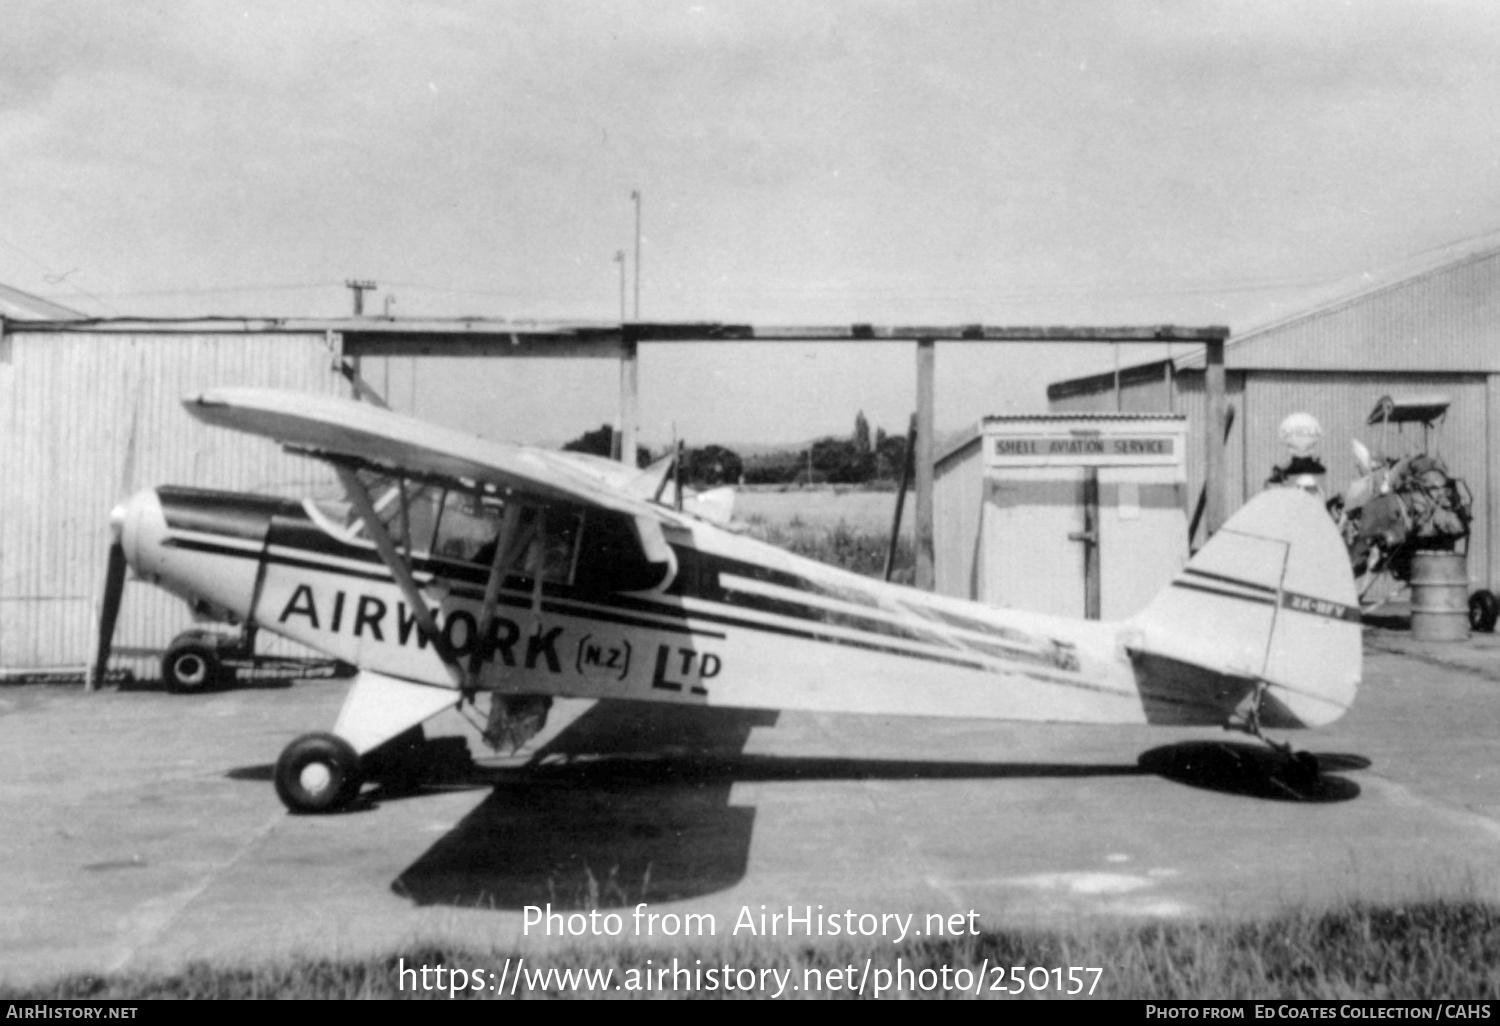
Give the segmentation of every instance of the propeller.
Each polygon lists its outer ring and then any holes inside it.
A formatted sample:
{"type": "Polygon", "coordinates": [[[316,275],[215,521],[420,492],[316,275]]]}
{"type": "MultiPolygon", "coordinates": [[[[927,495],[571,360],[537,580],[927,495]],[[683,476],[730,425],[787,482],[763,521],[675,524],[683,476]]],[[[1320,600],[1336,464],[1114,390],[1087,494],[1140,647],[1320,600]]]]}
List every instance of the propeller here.
{"type": "Polygon", "coordinates": [[[120,529],[116,523],[112,543],[109,550],[100,618],[96,655],[89,681],[90,689],[97,688],[103,683],[111,650],[113,636],[125,585],[127,569],[126,555],[120,539],[120,529]]]}

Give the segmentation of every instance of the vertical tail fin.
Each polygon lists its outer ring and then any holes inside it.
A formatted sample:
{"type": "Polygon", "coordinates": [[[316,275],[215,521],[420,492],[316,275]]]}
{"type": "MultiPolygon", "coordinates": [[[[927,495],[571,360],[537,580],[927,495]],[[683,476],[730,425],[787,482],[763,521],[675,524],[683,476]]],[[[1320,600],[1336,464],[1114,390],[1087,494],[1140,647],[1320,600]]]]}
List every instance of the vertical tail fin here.
{"type": "Polygon", "coordinates": [[[1223,723],[1237,712],[1260,681],[1268,685],[1260,710],[1260,724],[1269,727],[1319,726],[1336,720],[1352,703],[1361,674],[1362,642],[1358,601],[1343,541],[1319,501],[1297,489],[1271,489],[1255,497],[1230,520],[1151,604],[1129,623],[1127,639],[1149,716],[1154,722],[1223,723]]]}

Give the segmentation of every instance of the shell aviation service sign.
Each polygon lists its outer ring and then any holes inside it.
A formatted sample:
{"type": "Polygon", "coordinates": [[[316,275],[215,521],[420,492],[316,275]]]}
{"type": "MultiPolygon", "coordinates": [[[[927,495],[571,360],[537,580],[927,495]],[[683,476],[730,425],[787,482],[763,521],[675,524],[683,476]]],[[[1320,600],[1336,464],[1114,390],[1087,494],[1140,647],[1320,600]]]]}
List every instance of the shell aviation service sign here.
{"type": "Polygon", "coordinates": [[[985,439],[986,463],[991,466],[1100,465],[1174,465],[1182,462],[1181,437],[1172,434],[1151,432],[1122,434],[1072,431],[1054,432],[1044,434],[991,435],[985,439]]]}

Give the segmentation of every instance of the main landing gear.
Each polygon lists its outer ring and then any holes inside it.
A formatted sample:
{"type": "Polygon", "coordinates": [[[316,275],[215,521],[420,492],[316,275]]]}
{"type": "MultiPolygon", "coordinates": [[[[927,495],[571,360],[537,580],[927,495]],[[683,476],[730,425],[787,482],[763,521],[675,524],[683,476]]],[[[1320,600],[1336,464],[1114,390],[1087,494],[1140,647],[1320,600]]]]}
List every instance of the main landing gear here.
{"type": "MultiPolygon", "coordinates": [[[[289,810],[298,814],[336,813],[352,805],[366,780],[378,783],[384,792],[409,792],[418,787],[436,757],[429,749],[423,728],[416,725],[360,757],[344,738],[328,733],[314,733],[301,736],[288,745],[279,758],[274,773],[276,792],[289,810]]],[[[439,754],[447,757],[450,765],[454,754],[435,741],[439,754]]]]}
{"type": "Polygon", "coordinates": [[[301,736],[288,745],[277,761],[274,777],[277,794],[291,812],[304,814],[328,813],[346,808],[357,796],[363,783],[360,758],[348,742],[333,734],[315,733],[301,736]]]}
{"type": "MultiPolygon", "coordinates": [[[[278,759],[273,776],[277,794],[290,811],[301,814],[337,812],[355,803],[366,780],[380,784],[382,793],[405,792],[416,788],[433,767],[450,772],[456,755],[442,740],[428,744],[421,724],[430,717],[457,704],[461,695],[456,689],[407,681],[368,671],[357,673],[332,732],[307,734],[292,741],[278,759]]],[[[468,747],[459,744],[466,762],[468,747]]]]}

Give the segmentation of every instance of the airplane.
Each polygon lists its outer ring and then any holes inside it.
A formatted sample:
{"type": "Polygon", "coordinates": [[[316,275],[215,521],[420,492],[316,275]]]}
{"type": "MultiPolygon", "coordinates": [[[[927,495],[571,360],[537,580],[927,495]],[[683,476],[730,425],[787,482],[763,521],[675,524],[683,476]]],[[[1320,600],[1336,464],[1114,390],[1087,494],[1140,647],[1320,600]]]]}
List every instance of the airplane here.
{"type": "Polygon", "coordinates": [[[139,491],[116,508],[96,662],[106,661],[126,570],[226,619],[291,639],[357,668],[333,730],[299,736],[282,751],[274,771],[275,790],[291,813],[326,813],[348,808],[372,773],[431,716],[455,707],[488,705],[483,736],[496,749],[535,737],[554,698],[617,699],[684,705],[1107,724],[1203,725],[1244,731],[1276,749],[1276,772],[1306,783],[1318,779],[1317,759],[1265,735],[1264,730],[1326,726],[1351,707],[1361,675],[1361,615],[1344,543],[1320,502],[1296,489],[1268,489],[1238,511],[1143,611],[1121,622],[1082,621],[999,608],[871,579],[796,556],[726,526],[721,496],[703,505],[662,501],[662,472],[485,440],[355,400],[258,389],[220,388],[185,398],[186,411],[205,424],[258,435],[332,467],[348,500],[336,503],[168,487],[139,491]]]}

